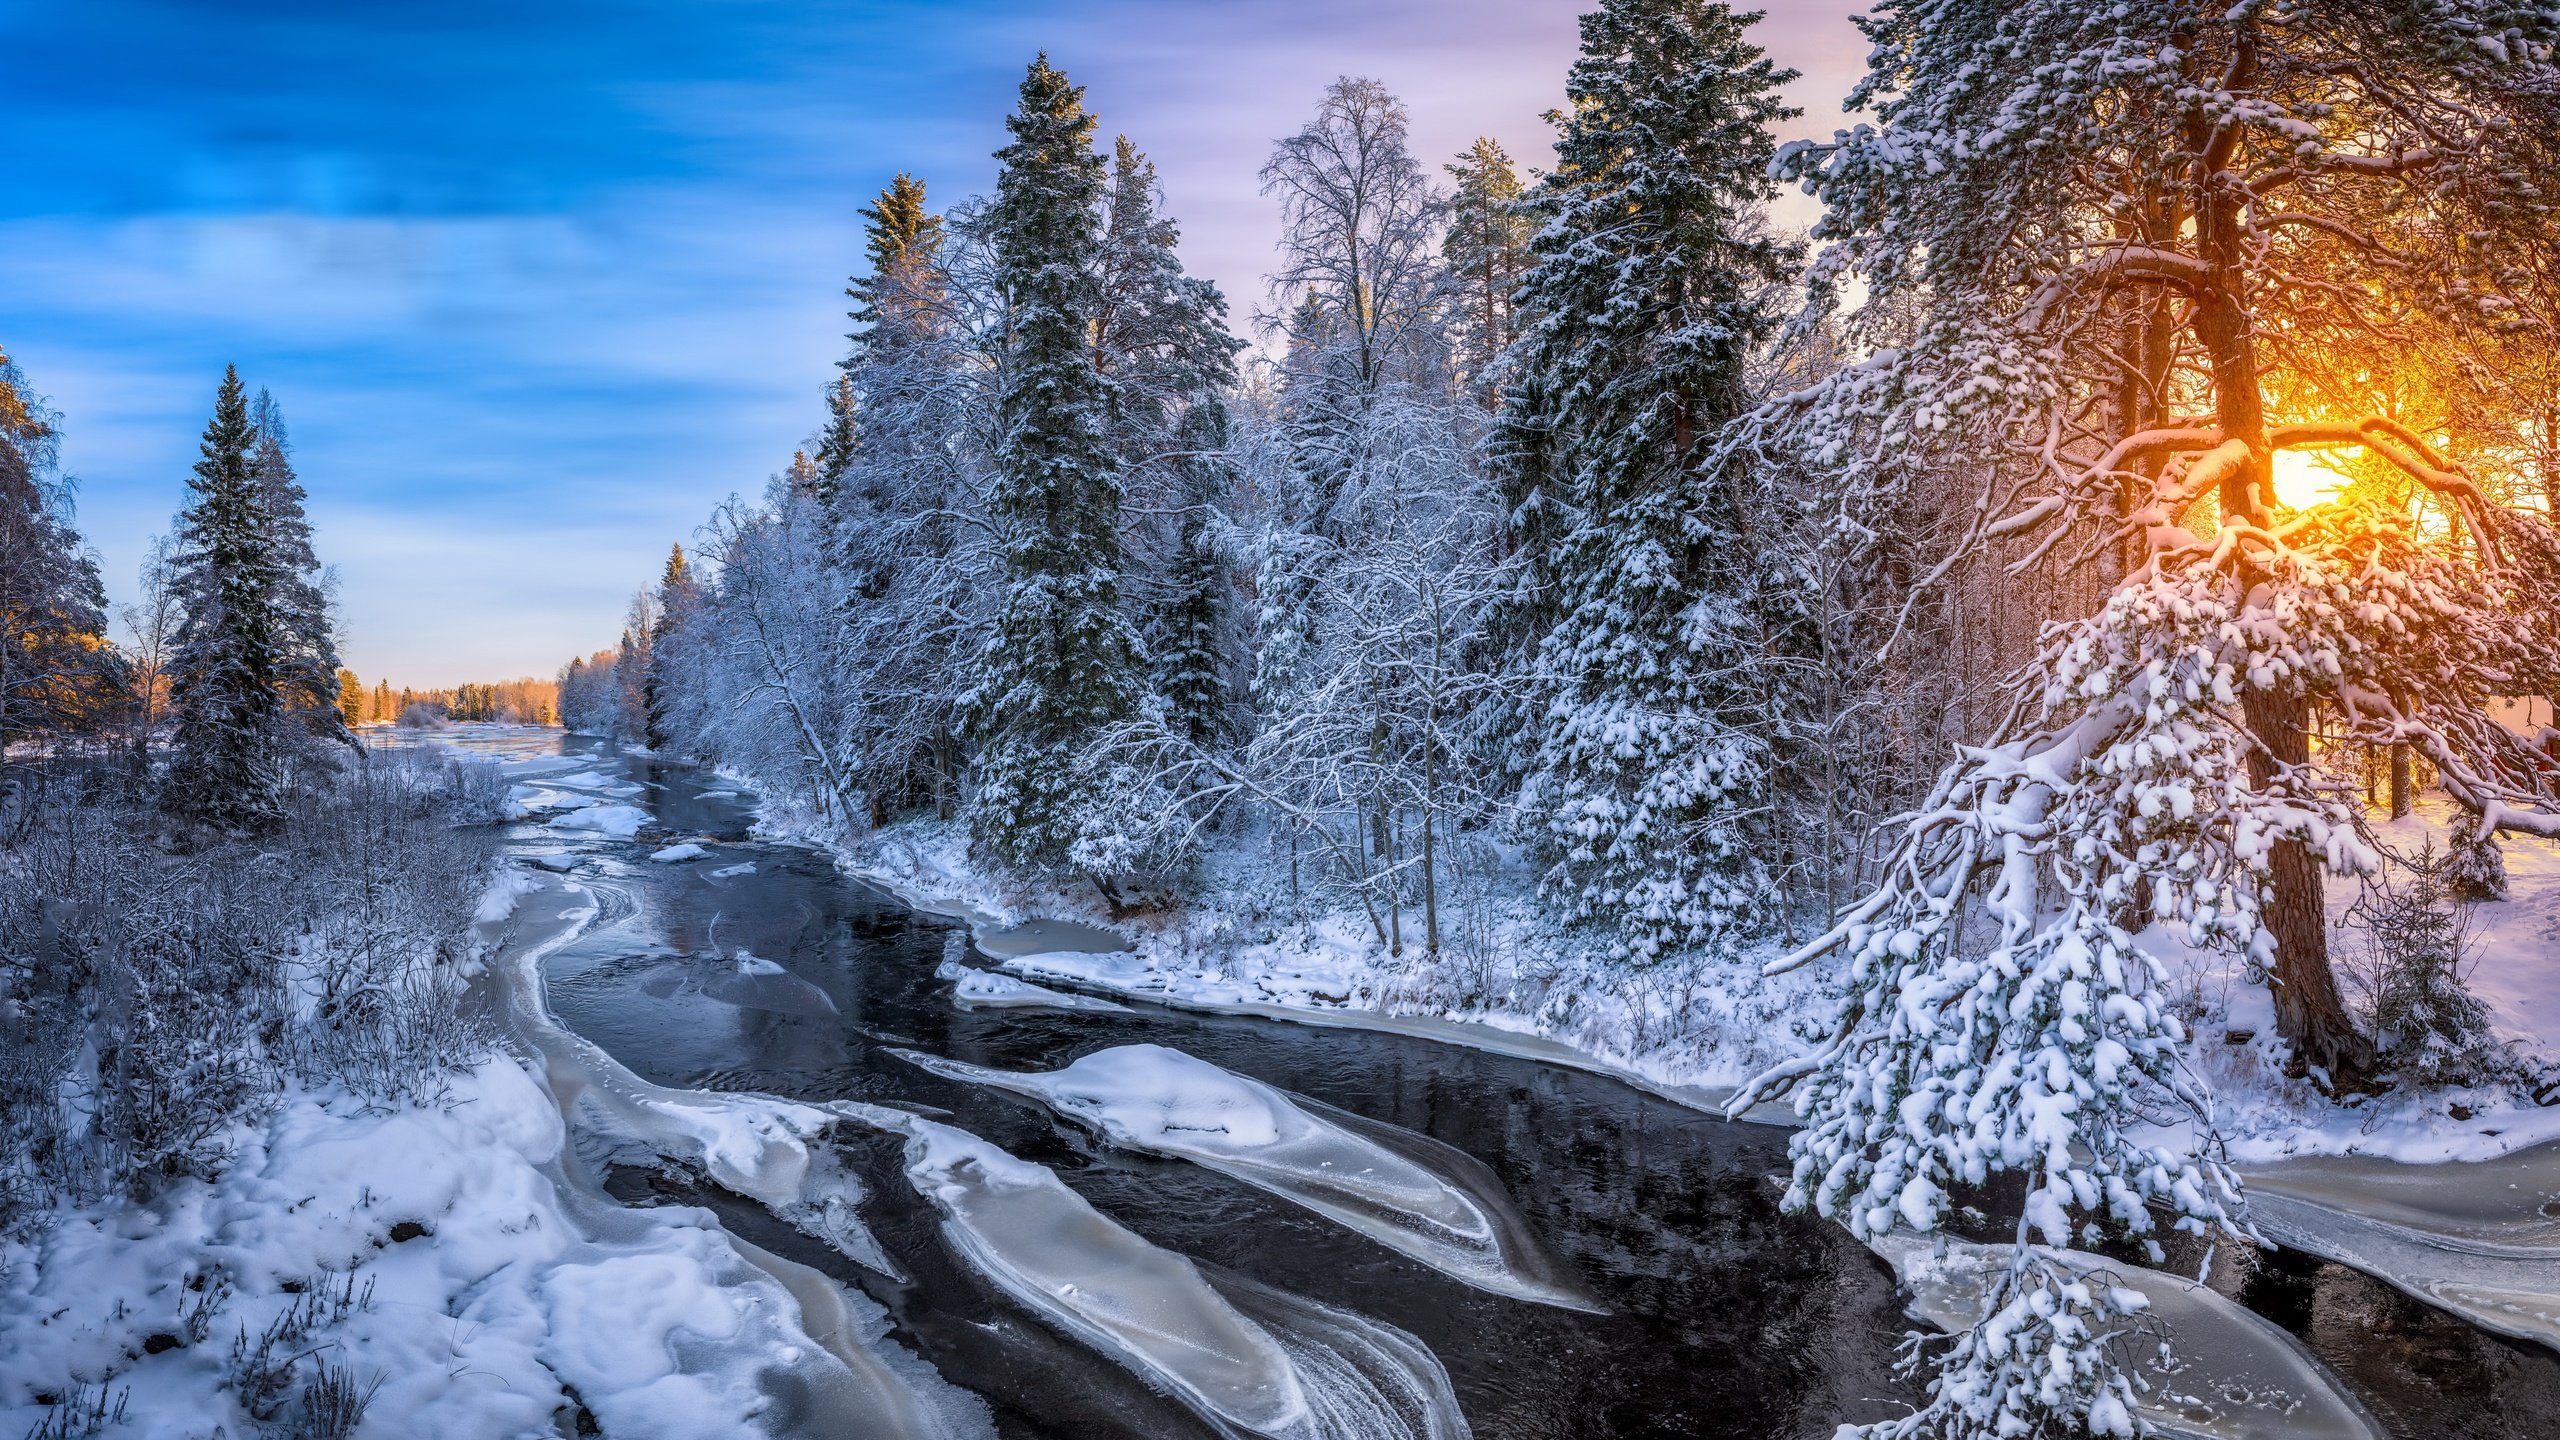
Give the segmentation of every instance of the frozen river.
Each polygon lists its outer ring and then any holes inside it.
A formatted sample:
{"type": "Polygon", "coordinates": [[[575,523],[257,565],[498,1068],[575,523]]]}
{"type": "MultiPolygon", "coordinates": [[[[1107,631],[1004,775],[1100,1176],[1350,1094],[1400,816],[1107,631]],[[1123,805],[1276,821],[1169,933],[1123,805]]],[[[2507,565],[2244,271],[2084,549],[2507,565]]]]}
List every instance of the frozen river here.
{"type": "MultiPolygon", "coordinates": [[[[567,747],[592,761],[543,781],[579,811],[628,805],[641,820],[568,828],[536,816],[510,833],[517,856],[592,895],[595,918],[540,960],[541,988],[558,1023],[657,1087],[875,1106],[913,1119],[904,1130],[847,1128],[828,1137],[882,1254],[866,1265],[715,1184],[634,1165],[611,1171],[610,1190],[626,1204],[707,1204],[739,1236],[860,1290],[888,1312],[891,1339],[990,1404],[1000,1434],[1089,1438],[1244,1434],[1294,1401],[1221,1371],[1189,1393],[1184,1371],[1131,1360],[1157,1340],[1092,1333],[1074,1304],[1073,1256],[1029,1234],[1096,1235],[1130,1266],[1197,1270],[1204,1326],[1241,1314],[1297,1355],[1320,1333],[1366,1356],[1346,1384],[1393,1391],[1395,1374],[1443,1372],[1460,1432],[1489,1437],[1827,1436],[1835,1424],[1894,1414],[1911,1396],[1889,1374],[1905,1319],[1889,1272],[1838,1229],[1775,1210],[1787,1131],[1714,1119],[1602,1077],[1405,1036],[1132,1006],[1055,1008],[992,979],[952,992],[985,957],[952,944],[958,931],[838,872],[821,853],[748,839],[747,804],[698,771],[521,732],[456,738],[467,747],[523,754],[567,747]],[[955,1200],[969,1136],[1054,1175],[1070,1193],[1027,1201],[998,1185],[955,1200]],[[1200,1142],[1199,1106],[1219,1107],[1213,1137],[1271,1132],[1287,1144],[1252,1156],[1200,1142]],[[1267,1153],[1311,1157],[1277,1179],[1267,1153]]],[[[2560,1407],[2560,1364],[2546,1351],[2487,1334],[2338,1265],[2288,1256],[2225,1288],[2307,1344],[2393,1435],[2548,1436],[2560,1407]]]]}

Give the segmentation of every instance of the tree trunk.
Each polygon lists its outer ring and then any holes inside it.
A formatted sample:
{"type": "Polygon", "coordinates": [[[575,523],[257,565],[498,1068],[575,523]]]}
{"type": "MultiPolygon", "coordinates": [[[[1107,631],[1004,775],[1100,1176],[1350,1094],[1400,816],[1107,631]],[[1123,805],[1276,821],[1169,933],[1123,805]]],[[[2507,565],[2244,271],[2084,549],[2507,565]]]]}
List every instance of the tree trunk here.
{"type": "Polygon", "coordinates": [[[2406,742],[2393,744],[2390,753],[2389,788],[2390,815],[2395,820],[2407,817],[2411,812],[2413,804],[2412,787],[2412,760],[2410,748],[2406,742]]]}
{"type": "MultiPolygon", "coordinates": [[[[2321,861],[2297,840],[2276,842],[2270,857],[2270,892],[2262,920],[2275,945],[2273,990],[2278,1032],[2301,1063],[2323,1069],[2333,1090],[2363,1081],[2374,1063],[2370,1041],[2358,1031],[2340,993],[2328,954],[2321,861]]],[[[2252,753],[2250,767],[2252,784],[2263,788],[2275,778],[2273,760],[2294,766],[2308,762],[2307,704],[2301,697],[2276,694],[2253,688],[2246,693],[2245,710],[2252,733],[2263,749],[2252,753]]]]}

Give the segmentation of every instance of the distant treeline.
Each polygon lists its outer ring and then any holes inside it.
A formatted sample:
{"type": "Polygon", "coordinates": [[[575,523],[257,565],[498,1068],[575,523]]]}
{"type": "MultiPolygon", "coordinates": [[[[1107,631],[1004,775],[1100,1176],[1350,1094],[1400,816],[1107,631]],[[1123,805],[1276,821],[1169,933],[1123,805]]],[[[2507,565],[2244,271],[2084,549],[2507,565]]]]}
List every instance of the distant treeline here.
{"type": "Polygon", "coordinates": [[[422,689],[404,687],[395,691],[386,680],[378,680],[369,690],[352,670],[340,670],[340,705],[349,725],[372,723],[432,724],[447,721],[486,721],[546,725],[558,722],[559,683],[553,679],[526,677],[487,683],[466,683],[455,687],[422,689]]]}

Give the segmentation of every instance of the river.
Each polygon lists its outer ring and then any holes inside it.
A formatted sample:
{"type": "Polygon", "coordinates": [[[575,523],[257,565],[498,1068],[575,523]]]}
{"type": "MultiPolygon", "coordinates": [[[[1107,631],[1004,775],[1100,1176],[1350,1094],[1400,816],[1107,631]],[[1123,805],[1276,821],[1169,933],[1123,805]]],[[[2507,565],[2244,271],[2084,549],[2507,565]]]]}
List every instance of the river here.
{"type": "MultiPolygon", "coordinates": [[[[750,839],[751,805],[703,772],[537,731],[452,736],[483,754],[582,753],[633,788],[620,797],[650,814],[643,841],[526,822],[509,827],[515,855],[573,871],[601,903],[597,921],[542,961],[548,1001],[559,1022],[658,1085],[914,1108],[1052,1169],[1095,1208],[1160,1247],[1193,1258],[1220,1288],[1270,1287],[1400,1328],[1437,1355],[1476,1437],[1796,1437],[1899,1412],[1915,1395],[1890,1372],[1905,1322],[1888,1271],[1838,1228],[1777,1211],[1787,1131],[1712,1118],[1599,1076],[1405,1036],[1131,1006],[1127,1013],[957,1008],[937,975],[955,929],[839,872],[820,851],[750,839]],[[1053,1070],[1095,1050],[1138,1043],[1164,1045],[1370,1122],[1428,1137],[1480,1161],[1558,1265],[1581,1280],[1602,1313],[1588,1313],[1477,1290],[1275,1196],[1197,1165],[1114,1150],[1031,1102],[929,1073],[894,1052],[905,1049],[1007,1071],[1053,1070]],[[703,841],[708,855],[654,864],[648,854],[677,837],[703,841]]],[[[889,1280],[716,1188],[656,1169],[617,1169],[608,1188],[625,1203],[709,1205],[741,1237],[858,1287],[889,1311],[896,1339],[990,1404],[1003,1435],[1079,1440],[1216,1434],[1136,1375],[1019,1309],[950,1253],[929,1207],[900,1179],[895,1137],[846,1140],[844,1160],[870,1187],[865,1217],[905,1279],[889,1280]]],[[[2284,1257],[2227,1288],[2307,1343],[2395,1435],[2503,1440],[2560,1435],[2560,1364],[2547,1352],[2487,1335],[2340,1266],[2284,1257]]]]}

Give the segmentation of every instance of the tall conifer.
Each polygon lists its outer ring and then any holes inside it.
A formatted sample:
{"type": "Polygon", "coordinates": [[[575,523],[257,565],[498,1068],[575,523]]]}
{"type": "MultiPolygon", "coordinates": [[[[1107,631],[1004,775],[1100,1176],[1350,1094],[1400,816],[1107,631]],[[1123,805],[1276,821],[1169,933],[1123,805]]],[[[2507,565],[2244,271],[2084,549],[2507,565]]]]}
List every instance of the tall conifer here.
{"type": "Polygon", "coordinates": [[[226,829],[254,831],[270,827],[282,818],[282,784],[276,753],[283,707],[278,682],[286,664],[285,628],[273,605],[282,583],[265,532],[270,512],[251,458],[258,436],[236,370],[228,367],[202,440],[181,525],[179,576],[186,611],[168,667],[175,739],[162,802],[175,813],[226,829]]]}
{"type": "Polygon", "coordinates": [[[105,636],[104,593],[97,571],[70,523],[67,487],[52,482],[52,419],[22,391],[16,369],[0,351],[0,766],[5,766],[9,743],[33,735],[74,731],[102,719],[119,672],[105,636]]]}
{"type": "Polygon", "coordinates": [[[1087,825],[1097,797],[1078,763],[1081,750],[1100,730],[1134,715],[1141,692],[1138,641],[1119,605],[1121,484],[1106,437],[1113,397],[1094,360],[1090,339],[1100,297],[1097,275],[1104,165],[1089,143],[1094,125],[1076,88],[1043,55],[1025,76],[988,223],[998,281],[1011,306],[1011,327],[998,415],[1001,437],[991,514],[1001,534],[1004,593],[980,682],[962,703],[968,732],[978,745],[971,823],[977,840],[1008,863],[1031,866],[1077,865],[1093,857],[1087,825]]]}
{"type": "Polygon", "coordinates": [[[1613,924],[1618,952],[1640,961],[1724,935],[1763,892],[1748,819],[1763,804],[1766,735],[1759,733],[1754,558],[1731,485],[1702,464],[1707,434],[1743,408],[1746,355],[1771,326],[1761,295],[1782,276],[1786,252],[1759,234],[1757,208],[1769,196],[1770,123],[1789,115],[1774,93],[1786,80],[1744,36],[1750,20],[1711,0],[1612,0],[1582,20],[1583,53],[1569,74],[1555,167],[1534,198],[1544,223],[1523,295],[1534,315],[1518,349],[1525,376],[1510,401],[1546,411],[1505,417],[1508,437],[1538,437],[1568,496],[1573,520],[1553,554],[1557,622],[1537,650],[1532,679],[1546,703],[1522,803],[1537,847],[1550,863],[1548,885],[1569,916],[1613,924]]]}
{"type": "Polygon", "coordinates": [[[256,435],[249,462],[257,484],[263,528],[275,590],[269,605],[278,625],[279,654],[276,680],[283,709],[311,734],[328,739],[348,740],[340,705],[334,619],[325,576],[314,551],[304,489],[292,465],[289,441],[281,409],[263,388],[249,407],[256,435]]]}

